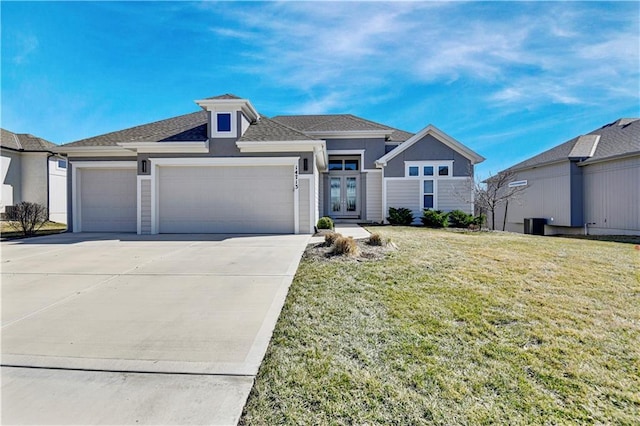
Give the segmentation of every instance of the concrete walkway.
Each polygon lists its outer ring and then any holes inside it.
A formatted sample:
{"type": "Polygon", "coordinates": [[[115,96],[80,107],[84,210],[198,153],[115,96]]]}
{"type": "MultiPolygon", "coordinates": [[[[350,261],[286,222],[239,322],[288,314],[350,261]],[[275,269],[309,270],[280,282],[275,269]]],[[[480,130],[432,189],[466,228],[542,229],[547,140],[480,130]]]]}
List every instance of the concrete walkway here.
{"type": "Polygon", "coordinates": [[[305,235],[261,236],[217,235],[179,235],[139,236],[128,234],[64,234],[2,243],[2,424],[237,424],[301,257],[310,237],[305,235]]]}
{"type": "MultiPolygon", "coordinates": [[[[334,232],[342,234],[343,236],[352,237],[355,239],[362,239],[369,238],[370,233],[358,224],[336,223],[334,227],[334,232]]],[[[324,236],[313,236],[310,242],[315,244],[324,241],[324,236]]]]}

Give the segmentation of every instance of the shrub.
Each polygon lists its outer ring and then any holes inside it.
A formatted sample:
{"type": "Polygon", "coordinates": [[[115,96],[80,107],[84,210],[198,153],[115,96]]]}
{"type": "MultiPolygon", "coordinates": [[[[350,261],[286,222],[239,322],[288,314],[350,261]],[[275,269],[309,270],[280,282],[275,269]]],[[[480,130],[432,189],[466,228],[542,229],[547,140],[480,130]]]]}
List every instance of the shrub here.
{"type": "Polygon", "coordinates": [[[379,233],[374,233],[372,234],[371,234],[367,242],[369,245],[376,246],[382,246],[383,244],[382,238],[379,233]]]}
{"type": "Polygon", "coordinates": [[[343,236],[339,233],[331,232],[326,234],[325,235],[325,243],[328,247],[329,246],[333,245],[336,240],[340,237],[342,237],[343,236]]]}
{"type": "Polygon", "coordinates": [[[432,228],[445,228],[448,224],[448,214],[443,212],[439,210],[425,209],[422,216],[421,220],[424,226],[432,228]]]}
{"type": "Polygon", "coordinates": [[[358,254],[358,249],[357,245],[355,241],[352,237],[347,237],[341,236],[336,239],[334,243],[333,254],[340,255],[345,255],[354,256],[358,254]]]}
{"type": "Polygon", "coordinates": [[[451,227],[458,228],[467,228],[473,223],[474,219],[473,215],[465,213],[464,211],[458,210],[454,210],[448,214],[449,224],[451,227]]]}
{"type": "Polygon", "coordinates": [[[12,228],[23,233],[24,236],[30,236],[35,234],[48,220],[48,211],[46,207],[41,204],[23,201],[12,207],[7,209],[5,216],[12,228]]]}
{"type": "Polygon", "coordinates": [[[410,209],[404,208],[389,208],[389,216],[387,219],[391,225],[402,225],[406,226],[411,225],[414,219],[413,213],[410,209]]]}
{"type": "Polygon", "coordinates": [[[333,220],[329,217],[325,216],[320,218],[317,223],[317,229],[332,229],[334,228],[334,224],[333,220]]]}
{"type": "Polygon", "coordinates": [[[482,227],[485,223],[487,218],[485,214],[481,214],[473,218],[473,225],[477,226],[480,230],[482,227]]]}

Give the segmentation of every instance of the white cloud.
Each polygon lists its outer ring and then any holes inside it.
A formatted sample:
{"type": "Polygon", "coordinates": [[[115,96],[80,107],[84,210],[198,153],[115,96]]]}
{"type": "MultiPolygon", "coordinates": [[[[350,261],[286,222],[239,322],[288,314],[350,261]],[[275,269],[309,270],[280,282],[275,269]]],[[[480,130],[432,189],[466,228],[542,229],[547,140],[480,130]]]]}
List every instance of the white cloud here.
{"type": "Polygon", "coordinates": [[[38,39],[35,36],[26,34],[18,34],[16,38],[16,46],[17,52],[13,59],[14,63],[19,65],[25,62],[32,53],[35,52],[39,45],[38,39]]]}

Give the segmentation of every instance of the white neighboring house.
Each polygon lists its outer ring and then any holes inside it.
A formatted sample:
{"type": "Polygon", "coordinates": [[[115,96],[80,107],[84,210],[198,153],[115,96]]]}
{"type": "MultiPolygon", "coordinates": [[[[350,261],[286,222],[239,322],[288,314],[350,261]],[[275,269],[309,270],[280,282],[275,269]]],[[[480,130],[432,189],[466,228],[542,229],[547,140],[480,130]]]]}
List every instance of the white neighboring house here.
{"type": "MultiPolygon", "coordinates": [[[[506,231],[525,232],[525,219],[539,219],[543,225],[539,230],[546,235],[563,234],[640,235],[640,118],[621,118],[587,134],[579,136],[506,169],[515,174],[511,184],[525,188],[514,201],[509,203],[507,211],[506,231]]],[[[496,223],[504,223],[504,205],[496,214],[496,223]]]]}
{"type": "Polygon", "coordinates": [[[55,154],[54,149],[58,146],[51,142],[29,134],[17,134],[1,128],[0,139],[2,190],[0,200],[0,213],[4,214],[7,208],[23,201],[38,203],[48,208],[50,220],[61,223],[67,223],[67,200],[66,193],[67,163],[65,158],[55,154]]]}

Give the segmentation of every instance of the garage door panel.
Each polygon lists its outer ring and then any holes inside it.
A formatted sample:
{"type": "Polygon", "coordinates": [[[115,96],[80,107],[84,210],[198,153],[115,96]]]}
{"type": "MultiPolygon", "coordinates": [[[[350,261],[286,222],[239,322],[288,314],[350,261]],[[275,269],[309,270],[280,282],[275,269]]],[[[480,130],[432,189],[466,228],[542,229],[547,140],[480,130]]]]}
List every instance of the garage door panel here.
{"type": "Polygon", "coordinates": [[[136,169],[82,169],[80,173],[80,192],[79,197],[81,228],[82,232],[137,232],[137,208],[136,169]]]}
{"type": "Polygon", "coordinates": [[[293,181],[293,170],[291,166],[229,167],[225,166],[213,166],[209,167],[160,167],[159,172],[159,232],[164,233],[290,233],[294,232],[293,181]]]}

